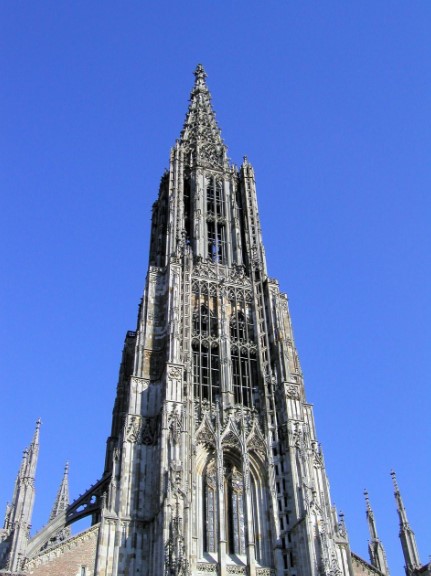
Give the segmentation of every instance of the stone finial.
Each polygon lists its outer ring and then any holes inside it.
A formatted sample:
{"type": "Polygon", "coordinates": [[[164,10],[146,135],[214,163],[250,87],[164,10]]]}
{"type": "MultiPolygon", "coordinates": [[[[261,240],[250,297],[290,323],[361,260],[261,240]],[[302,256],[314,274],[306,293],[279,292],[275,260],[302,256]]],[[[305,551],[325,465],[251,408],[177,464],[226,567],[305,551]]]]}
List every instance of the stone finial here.
{"type": "Polygon", "coordinates": [[[207,75],[202,64],[198,64],[194,72],[195,77],[196,79],[196,83],[205,83],[205,79],[207,76],[207,75]]]}

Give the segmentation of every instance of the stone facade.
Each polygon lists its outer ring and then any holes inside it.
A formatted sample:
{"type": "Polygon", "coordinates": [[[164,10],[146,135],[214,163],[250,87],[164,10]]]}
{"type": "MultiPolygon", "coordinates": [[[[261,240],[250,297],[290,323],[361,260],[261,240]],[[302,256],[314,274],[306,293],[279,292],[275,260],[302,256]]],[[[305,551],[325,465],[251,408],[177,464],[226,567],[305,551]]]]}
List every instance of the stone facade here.
{"type": "MultiPolygon", "coordinates": [[[[372,537],[371,565],[351,553],[343,518],[338,518],[331,501],[323,456],[316,434],[312,408],[306,399],[303,378],[294,339],[287,298],[276,281],[268,276],[259,217],[254,171],[246,157],[239,168],[230,164],[212,106],[203,68],[198,66],[183,130],[170,155],[169,169],[162,177],[158,198],[153,207],[148,275],[136,328],[126,334],[103,478],[68,506],[67,469],[48,525],[30,540],[28,535],[33,499],[33,486],[38,440],[34,440],[17,480],[17,488],[0,537],[0,568],[37,576],[203,576],[239,574],[250,576],[351,576],[388,574],[383,548],[378,539],[371,508],[367,499],[367,516],[372,537]],[[92,528],[71,538],[68,526],[85,516],[92,516],[92,528]]],[[[413,551],[412,537],[407,542],[413,551]]]]}

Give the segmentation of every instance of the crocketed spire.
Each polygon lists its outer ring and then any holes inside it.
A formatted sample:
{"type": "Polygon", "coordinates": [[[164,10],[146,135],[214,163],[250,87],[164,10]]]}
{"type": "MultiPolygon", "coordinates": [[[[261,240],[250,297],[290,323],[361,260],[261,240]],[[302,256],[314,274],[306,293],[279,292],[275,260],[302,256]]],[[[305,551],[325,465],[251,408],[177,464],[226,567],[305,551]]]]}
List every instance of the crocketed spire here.
{"type": "Polygon", "coordinates": [[[397,481],[395,472],[391,470],[391,475],[394,487],[394,492],[400,524],[400,530],[399,535],[401,542],[405,563],[405,568],[407,576],[411,576],[416,569],[420,567],[420,560],[416,542],[415,535],[408,521],[406,512],[399,488],[397,481]]]}
{"type": "Polygon", "coordinates": [[[226,147],[222,139],[220,129],[217,123],[214,111],[212,107],[211,96],[205,81],[207,75],[202,65],[199,63],[194,73],[195,77],[195,83],[190,96],[190,102],[182,132],[181,131],[180,142],[185,153],[189,165],[200,165],[213,168],[223,168],[227,160],[226,155],[226,147]]]}
{"type": "Polygon", "coordinates": [[[365,490],[364,494],[366,505],[366,515],[371,539],[368,546],[371,564],[377,568],[382,573],[388,576],[389,572],[385,551],[382,543],[378,536],[374,514],[370,502],[367,490],[365,490]]]}
{"type": "MultiPolygon", "coordinates": [[[[68,480],[69,464],[66,463],[63,476],[50,516],[50,521],[54,520],[61,513],[66,511],[69,505],[69,487],[68,480]]],[[[67,539],[71,534],[70,526],[65,526],[48,542],[47,547],[67,539]]]]}

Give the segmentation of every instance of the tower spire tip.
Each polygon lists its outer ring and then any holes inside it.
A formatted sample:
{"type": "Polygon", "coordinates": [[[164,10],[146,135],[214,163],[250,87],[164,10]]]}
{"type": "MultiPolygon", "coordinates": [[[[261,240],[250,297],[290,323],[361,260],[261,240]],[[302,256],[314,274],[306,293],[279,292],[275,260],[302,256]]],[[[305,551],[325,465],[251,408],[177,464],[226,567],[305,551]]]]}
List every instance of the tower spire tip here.
{"type": "Polygon", "coordinates": [[[200,81],[205,82],[205,77],[206,79],[207,75],[204,68],[202,64],[199,63],[196,68],[194,72],[195,77],[197,82],[200,81]]]}
{"type": "Polygon", "coordinates": [[[368,511],[371,511],[371,507],[370,503],[369,496],[367,489],[364,489],[364,494],[366,505],[368,511]]]}
{"type": "Polygon", "coordinates": [[[398,485],[395,471],[392,469],[390,473],[393,483],[395,491],[395,492],[399,492],[399,488],[398,485]]]}

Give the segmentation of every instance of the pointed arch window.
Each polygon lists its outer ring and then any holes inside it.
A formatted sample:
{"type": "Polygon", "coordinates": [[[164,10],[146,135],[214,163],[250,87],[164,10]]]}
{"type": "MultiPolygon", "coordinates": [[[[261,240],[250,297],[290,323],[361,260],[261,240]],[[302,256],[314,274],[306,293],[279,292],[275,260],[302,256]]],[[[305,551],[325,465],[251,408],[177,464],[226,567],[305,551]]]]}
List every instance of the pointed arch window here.
{"type": "Polygon", "coordinates": [[[208,257],[209,260],[215,263],[223,264],[227,264],[226,251],[226,236],[224,224],[221,224],[216,221],[209,221],[207,224],[208,257]]]}
{"type": "Polygon", "coordinates": [[[231,316],[230,327],[231,336],[233,340],[238,340],[241,342],[254,342],[254,331],[253,318],[251,306],[247,305],[244,312],[244,307],[233,304],[234,311],[231,316]]]}
{"type": "Polygon", "coordinates": [[[206,193],[207,223],[207,256],[209,260],[215,263],[223,264],[227,263],[225,216],[225,201],[223,181],[213,176],[206,177],[206,193]]]}
{"type": "Polygon", "coordinates": [[[225,505],[226,513],[226,531],[228,547],[229,554],[245,554],[245,533],[244,510],[243,483],[243,478],[241,472],[234,466],[228,463],[225,469],[225,493],[226,501],[225,505]]]}
{"type": "Polygon", "coordinates": [[[206,177],[206,187],[207,209],[208,214],[220,217],[224,216],[224,200],[223,181],[219,179],[214,178],[213,176],[206,177]]]}
{"type": "Polygon", "coordinates": [[[254,403],[254,392],[257,387],[257,362],[256,349],[233,345],[231,349],[232,373],[233,381],[234,403],[241,404],[252,407],[254,403]]]}
{"type": "Polygon", "coordinates": [[[193,283],[193,300],[194,308],[192,318],[192,349],[194,394],[201,404],[203,400],[211,404],[215,403],[220,394],[220,372],[219,349],[218,318],[218,310],[217,293],[214,285],[203,282],[193,283]]]}
{"type": "Polygon", "coordinates": [[[234,401],[237,404],[242,404],[246,406],[253,406],[254,402],[254,393],[258,385],[257,356],[256,347],[254,341],[254,330],[253,317],[251,305],[243,300],[236,300],[234,293],[231,302],[232,312],[230,320],[230,333],[232,342],[231,349],[232,379],[233,383],[234,401]]]}
{"type": "Polygon", "coordinates": [[[202,304],[193,314],[193,335],[199,335],[203,337],[207,337],[209,336],[214,337],[218,337],[218,322],[217,317],[214,311],[210,310],[207,304],[202,304]]]}
{"type": "Polygon", "coordinates": [[[192,344],[193,362],[194,396],[201,402],[205,400],[214,403],[220,395],[220,377],[219,354],[219,347],[217,343],[205,340],[201,341],[195,339],[192,344]]]}
{"type": "Polygon", "coordinates": [[[215,461],[211,460],[207,467],[203,476],[203,547],[205,552],[217,553],[219,516],[218,502],[222,502],[224,514],[225,532],[227,544],[227,553],[232,554],[245,554],[245,528],[244,505],[243,477],[241,471],[228,460],[224,467],[223,486],[224,501],[217,498],[217,482],[215,461]]]}
{"type": "Polygon", "coordinates": [[[214,462],[213,460],[207,467],[207,469],[203,479],[204,480],[203,493],[203,506],[204,520],[203,524],[204,528],[204,550],[207,552],[216,552],[217,550],[218,535],[217,530],[218,522],[216,484],[216,474],[214,462]]]}

